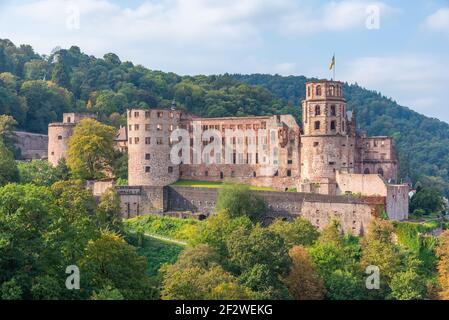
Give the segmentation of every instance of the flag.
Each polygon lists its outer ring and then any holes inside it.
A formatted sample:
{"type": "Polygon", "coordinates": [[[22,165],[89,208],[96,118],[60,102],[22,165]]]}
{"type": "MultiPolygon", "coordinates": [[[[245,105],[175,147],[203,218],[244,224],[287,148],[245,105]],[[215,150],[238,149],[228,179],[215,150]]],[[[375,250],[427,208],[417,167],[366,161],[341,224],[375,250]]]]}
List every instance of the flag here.
{"type": "Polygon", "coordinates": [[[335,66],[335,61],[336,63],[335,57],[335,53],[332,58],[332,60],[329,66],[329,70],[332,70],[335,66]]]}
{"type": "Polygon", "coordinates": [[[329,66],[329,70],[332,70],[335,66],[335,61],[336,63],[335,57],[335,53],[332,58],[332,60],[329,66]]]}

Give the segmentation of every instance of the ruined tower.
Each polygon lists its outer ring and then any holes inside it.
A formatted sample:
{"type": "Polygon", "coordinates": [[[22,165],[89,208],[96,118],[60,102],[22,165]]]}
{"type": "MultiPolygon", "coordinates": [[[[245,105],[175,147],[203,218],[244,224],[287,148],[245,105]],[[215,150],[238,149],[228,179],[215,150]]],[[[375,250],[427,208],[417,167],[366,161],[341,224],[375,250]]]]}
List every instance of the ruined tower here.
{"type": "Polygon", "coordinates": [[[170,159],[170,154],[172,143],[170,139],[171,132],[178,127],[181,115],[180,111],[157,109],[150,110],[138,109],[133,109],[127,111],[128,117],[128,178],[130,186],[165,186],[175,182],[179,179],[179,165],[173,165],[170,159]]]}
{"type": "Polygon", "coordinates": [[[306,98],[302,103],[302,115],[303,129],[301,155],[301,181],[298,189],[303,192],[310,192],[326,194],[336,194],[336,171],[354,172],[355,134],[351,128],[347,115],[346,104],[342,90],[343,84],[338,81],[321,80],[306,83],[306,98]]]}

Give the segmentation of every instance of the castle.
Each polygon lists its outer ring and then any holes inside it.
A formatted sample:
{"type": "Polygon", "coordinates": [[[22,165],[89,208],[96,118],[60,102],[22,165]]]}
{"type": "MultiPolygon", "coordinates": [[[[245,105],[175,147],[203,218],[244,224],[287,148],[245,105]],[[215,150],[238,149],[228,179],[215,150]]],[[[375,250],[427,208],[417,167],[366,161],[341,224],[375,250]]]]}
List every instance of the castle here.
{"type": "MultiPolygon", "coordinates": [[[[179,211],[206,215],[212,212],[215,204],[216,190],[170,186],[179,180],[224,181],[239,182],[257,186],[266,186],[282,191],[298,191],[294,192],[268,192],[260,193],[267,199],[272,216],[303,215],[321,228],[334,216],[343,220],[343,229],[355,233],[362,233],[371,215],[379,215],[381,206],[391,219],[399,220],[408,219],[408,185],[396,184],[398,172],[398,162],[391,137],[368,137],[356,130],[356,111],[348,112],[342,89],[343,83],[336,81],[322,80],[307,82],[306,87],[306,97],[302,104],[302,130],[292,115],[215,118],[203,118],[174,109],[132,109],[127,111],[127,127],[119,129],[116,139],[116,147],[128,151],[128,178],[129,186],[116,188],[121,196],[123,215],[128,217],[153,211],[166,212],[179,211]]],[[[82,118],[90,115],[65,114],[63,123],[49,124],[48,160],[54,165],[67,154],[67,141],[76,125],[82,118]]]]}

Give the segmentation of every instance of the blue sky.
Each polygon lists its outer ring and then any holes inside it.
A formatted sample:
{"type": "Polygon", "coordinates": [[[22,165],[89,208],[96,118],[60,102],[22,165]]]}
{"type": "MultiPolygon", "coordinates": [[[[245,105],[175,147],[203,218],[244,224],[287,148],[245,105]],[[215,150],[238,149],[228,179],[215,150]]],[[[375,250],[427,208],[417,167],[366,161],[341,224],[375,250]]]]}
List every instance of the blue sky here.
{"type": "Polygon", "coordinates": [[[85,53],[101,56],[108,52],[116,52],[123,61],[129,60],[148,68],[185,74],[244,73],[272,73],[326,77],[330,76],[327,66],[334,52],[337,58],[337,78],[344,81],[356,82],[370,89],[376,90],[421,113],[449,122],[449,0],[386,0],[382,1],[354,0],[331,1],[315,0],[138,0],[127,1],[107,0],[9,0],[0,2],[0,38],[8,38],[17,44],[30,44],[40,53],[48,53],[56,46],[67,47],[78,44],[85,53]]]}

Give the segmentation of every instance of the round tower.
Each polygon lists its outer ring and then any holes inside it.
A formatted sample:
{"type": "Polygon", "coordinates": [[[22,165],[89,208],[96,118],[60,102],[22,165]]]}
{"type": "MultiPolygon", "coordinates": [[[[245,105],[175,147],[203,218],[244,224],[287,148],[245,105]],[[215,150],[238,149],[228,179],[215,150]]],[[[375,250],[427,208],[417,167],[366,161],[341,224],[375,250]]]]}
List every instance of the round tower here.
{"type": "Polygon", "coordinates": [[[302,103],[302,111],[303,133],[301,140],[302,144],[301,153],[301,181],[300,190],[304,192],[313,192],[327,194],[335,194],[336,184],[335,178],[337,170],[346,170],[353,173],[354,161],[355,139],[348,127],[348,121],[346,109],[346,101],[343,96],[343,84],[338,81],[321,80],[306,83],[306,98],[302,103]]]}
{"type": "Polygon", "coordinates": [[[60,159],[67,158],[68,148],[68,141],[72,134],[74,129],[75,125],[74,123],[51,123],[48,127],[48,162],[54,166],[57,166],[60,159]]]}
{"type": "Polygon", "coordinates": [[[171,132],[177,128],[179,123],[181,113],[174,110],[155,110],[133,109],[127,111],[128,137],[128,181],[130,186],[165,186],[176,182],[179,178],[179,165],[172,164],[170,157],[171,143],[170,138],[171,132]]]}

